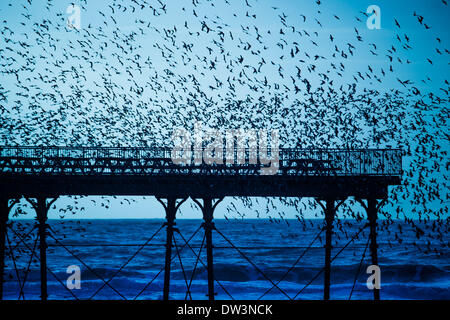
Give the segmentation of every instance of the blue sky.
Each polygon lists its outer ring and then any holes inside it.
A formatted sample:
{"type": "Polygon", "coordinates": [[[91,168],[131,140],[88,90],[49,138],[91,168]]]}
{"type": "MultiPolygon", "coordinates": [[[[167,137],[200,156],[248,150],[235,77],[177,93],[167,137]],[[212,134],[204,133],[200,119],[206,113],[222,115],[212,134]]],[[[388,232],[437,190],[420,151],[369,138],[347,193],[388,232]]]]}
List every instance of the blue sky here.
{"type": "MultiPolygon", "coordinates": [[[[356,47],[355,53],[343,78],[344,83],[349,80],[344,76],[353,74],[349,70],[366,70],[369,64],[374,68],[388,67],[385,51],[395,45],[400,52],[400,45],[396,39],[398,34],[405,44],[404,34],[409,37],[412,49],[401,53],[405,61],[410,60],[411,64],[394,62],[395,77],[386,79],[381,86],[400,87],[396,78],[413,80],[419,88],[440,88],[447,74],[444,70],[448,67],[448,55],[444,51],[450,39],[448,32],[448,6],[443,5],[442,0],[390,1],[323,1],[319,7],[314,1],[249,1],[252,7],[246,7],[245,1],[230,1],[231,5],[227,5],[224,1],[213,1],[214,6],[210,5],[211,1],[200,1],[198,6],[194,8],[199,17],[206,16],[211,21],[220,21],[228,26],[227,30],[234,33],[235,37],[246,41],[247,35],[242,32],[241,26],[258,27],[265,43],[269,47],[265,54],[268,58],[275,58],[285,54],[276,44],[279,40],[278,32],[282,27],[279,16],[285,14],[287,24],[296,26],[298,31],[307,31],[319,46],[313,46],[306,38],[294,33],[286,35],[286,39],[299,42],[300,51],[327,57],[334,46],[344,49],[349,41],[356,47]],[[366,26],[366,18],[362,13],[373,3],[381,8],[381,30],[369,30],[366,26]],[[425,17],[424,22],[432,27],[428,30],[418,23],[417,18],[413,16],[414,12],[425,17]],[[375,44],[379,53],[376,57],[370,54],[371,44],[375,44]],[[355,27],[365,41],[360,43],[356,40],[355,27]],[[428,76],[433,80],[425,85],[419,81],[428,76]],[[256,19],[245,17],[248,10],[256,15],[256,19]],[[332,44],[328,38],[331,33],[335,39],[332,44]],[[401,28],[396,27],[394,19],[399,21],[401,28]],[[434,62],[432,66],[426,61],[428,57],[434,62]],[[435,51],[438,47],[444,54],[440,55],[435,51]],[[308,19],[303,23],[301,15],[305,15],[308,19]],[[316,22],[316,18],[321,22],[322,28],[316,22]],[[313,36],[314,31],[319,33],[318,37],[313,36]],[[441,43],[437,42],[436,37],[441,38],[441,43]],[[266,34],[268,30],[272,31],[271,35],[266,34]],[[333,15],[340,17],[338,21],[333,15]]],[[[106,35],[112,35],[114,29],[109,17],[113,16],[117,23],[117,28],[123,32],[136,31],[141,25],[135,21],[142,19],[152,25],[144,35],[139,37],[140,53],[147,54],[156,67],[160,61],[162,70],[165,66],[164,61],[154,45],[161,42],[161,33],[150,28],[154,27],[158,29],[178,27],[179,38],[188,31],[184,27],[184,22],[188,22],[190,32],[201,31],[201,23],[192,14],[192,1],[172,1],[166,4],[168,13],[157,17],[149,16],[151,9],[130,14],[128,9],[124,14],[112,13],[107,1],[92,0],[87,2],[73,2],[82,7],[81,16],[81,28],[91,32],[100,26],[106,35]],[[104,20],[110,23],[105,26],[104,20]],[[105,14],[106,19],[99,13],[105,14]]],[[[26,11],[21,5],[27,1],[2,1],[0,9],[8,27],[15,31],[14,40],[24,39],[26,33],[31,38],[33,34],[31,21],[36,23],[46,18],[54,24],[64,25],[64,20],[71,15],[66,13],[66,9],[73,1],[50,1],[53,5],[46,10],[46,1],[33,1],[26,11]],[[31,20],[25,19],[22,13],[31,14],[31,20]]],[[[71,41],[75,42],[81,38],[74,32],[61,29],[52,33],[58,47],[53,54],[63,60],[61,49],[71,41]]],[[[206,47],[212,47],[209,35],[202,35],[196,39],[192,36],[188,38],[195,46],[194,52],[199,54],[207,52],[206,47]]],[[[229,38],[229,46],[225,40],[225,48],[233,55],[246,55],[244,51],[237,48],[229,38]]],[[[37,55],[49,49],[44,41],[41,46],[33,46],[29,51],[37,55]]],[[[276,67],[263,70],[268,77],[277,77],[276,67]]],[[[291,62],[286,62],[283,67],[295,69],[295,58],[291,62]]],[[[107,55],[116,52],[111,42],[109,48],[103,53],[107,55]]],[[[148,1],[156,8],[160,7],[157,1],[148,1]]],[[[124,77],[117,77],[115,81],[126,83],[124,77]]],[[[85,75],[92,79],[99,75],[95,73],[85,75]]],[[[179,65],[178,72],[183,73],[183,68],[179,65]]],[[[118,62],[110,59],[111,66],[118,62]]],[[[75,46],[74,53],[80,53],[75,46]]],[[[252,38],[255,31],[250,29],[252,38]]],[[[315,80],[311,73],[311,81],[315,80]]]]}
{"type": "MultiPolygon", "coordinates": [[[[173,48],[164,36],[164,29],[177,28],[177,44],[184,42],[193,44],[193,54],[200,56],[208,54],[208,48],[212,48],[220,59],[220,54],[212,41],[218,36],[203,32],[200,20],[215,28],[223,27],[227,34],[223,49],[230,54],[230,59],[242,56],[248,65],[256,65],[261,57],[277,62],[273,65],[264,66],[263,74],[271,82],[282,84],[291,81],[279,77],[277,64],[281,64],[288,73],[295,74],[295,68],[306,54],[328,57],[327,63],[320,60],[316,63],[318,70],[328,71],[334,46],[344,49],[350,43],[355,46],[355,55],[345,61],[346,70],[341,78],[335,77],[335,87],[350,82],[356,71],[368,71],[369,64],[378,74],[382,67],[387,74],[381,84],[369,79],[362,81],[362,87],[384,89],[402,88],[397,79],[410,79],[421,91],[443,94],[439,88],[449,88],[443,82],[448,79],[449,58],[445,52],[450,39],[448,28],[449,7],[440,0],[392,1],[324,1],[318,6],[315,1],[248,1],[250,8],[243,1],[202,1],[194,8],[191,1],[166,1],[167,14],[163,14],[157,1],[148,2],[162,14],[154,17],[151,9],[131,13],[131,1],[38,1],[34,0],[32,6],[22,7],[28,1],[1,1],[0,14],[5,21],[0,26],[8,34],[4,27],[8,27],[16,33],[8,38],[18,41],[26,41],[36,38],[33,22],[50,21],[52,25],[65,25],[66,9],[72,2],[81,6],[81,31],[61,29],[52,31],[52,40],[45,40],[40,43],[32,41],[34,45],[28,49],[30,54],[37,57],[35,69],[27,75],[35,78],[39,74],[51,76],[56,72],[48,62],[59,60],[66,69],[70,68],[88,70],[83,75],[87,78],[79,84],[87,89],[102,81],[101,75],[115,68],[122,70],[116,55],[127,56],[114,42],[115,28],[125,36],[135,31],[138,46],[128,58],[142,63],[151,60],[150,72],[162,74],[170,67],[182,77],[192,73],[197,75],[201,85],[205,87],[214,82],[213,75],[225,82],[232,72],[226,69],[224,64],[217,63],[217,71],[201,75],[201,68],[193,72],[193,63],[183,65],[180,52],[173,51],[170,61],[177,63],[177,67],[170,66],[156,46],[163,45],[173,48]],[[100,25],[106,37],[95,41],[96,45],[105,46],[102,52],[110,66],[104,66],[104,59],[85,61],[67,58],[68,51],[81,56],[83,48],[77,41],[82,41],[87,31],[96,35],[100,25]],[[378,5],[381,10],[381,30],[369,30],[366,26],[366,17],[360,12],[366,12],[368,5],[378,5]],[[284,38],[288,43],[298,42],[301,54],[297,61],[279,57],[289,55],[289,51],[280,48],[280,28],[286,33],[284,38]],[[239,45],[239,40],[252,43],[255,49],[268,46],[262,55],[256,56],[250,54],[239,45]],[[387,50],[391,49],[393,44],[403,62],[388,63],[387,50]],[[123,13],[113,13],[108,3],[121,3],[129,9],[123,13]],[[281,24],[280,19],[283,14],[287,23],[304,34],[292,32],[281,24]],[[417,21],[414,12],[424,17],[424,22],[432,28],[427,29],[417,21]],[[255,42],[255,26],[262,36],[263,44],[255,42]],[[412,48],[406,51],[401,48],[407,42],[412,48]],[[362,38],[362,42],[357,41],[355,27],[362,38]],[[374,56],[369,50],[376,47],[378,55],[374,56]],[[194,37],[188,33],[200,32],[202,36],[194,37]],[[388,72],[390,64],[394,70],[393,74],[388,72]],[[140,28],[146,29],[144,34],[140,34],[140,28]],[[229,31],[233,34],[233,39],[227,35],[229,31]],[[303,23],[302,14],[308,19],[303,23]],[[52,4],[47,11],[47,2],[52,4]],[[395,18],[401,27],[396,27],[395,18]],[[304,36],[305,30],[311,37],[304,36]],[[31,13],[31,19],[24,18],[31,13]],[[433,64],[428,63],[427,58],[431,59],[433,64]],[[193,17],[194,9],[198,17],[193,17]],[[329,41],[332,33],[334,41],[329,41]],[[111,20],[112,14],[116,24],[111,20]]],[[[91,200],[85,200],[86,211],[75,216],[79,218],[132,218],[163,217],[163,209],[154,199],[143,200],[136,198],[137,203],[127,206],[113,199],[109,209],[91,205],[91,200]]],[[[123,72],[119,75],[113,73],[109,80],[125,88],[132,86],[134,81],[144,85],[149,74],[140,74],[135,70],[132,78],[123,72]]],[[[9,93],[9,102],[21,100],[28,104],[27,98],[13,95],[19,91],[12,75],[1,74],[0,82],[9,93]]],[[[160,96],[155,98],[152,91],[147,91],[141,98],[151,105],[156,98],[164,114],[166,106],[161,102],[170,95],[162,89],[160,96]]],[[[79,79],[60,77],[60,92],[69,94],[79,79]]],[[[13,55],[19,64],[24,61],[6,49],[11,43],[2,39],[2,59],[13,55]]],[[[182,214],[184,218],[200,217],[200,212],[191,210],[189,204],[184,204],[182,214]]],[[[303,74],[314,84],[318,84],[320,80],[314,72],[309,72],[302,67],[303,74]]],[[[224,89],[207,93],[219,106],[222,101],[217,93],[228,94],[224,89]]],[[[26,82],[36,85],[35,92],[43,90],[53,91],[37,79],[26,82]]],[[[237,88],[238,98],[244,98],[249,92],[244,85],[237,88]]],[[[217,217],[224,216],[227,202],[218,207],[217,217]]],[[[251,217],[256,214],[235,202],[239,209],[251,217]]],[[[96,104],[94,110],[100,114],[107,112],[101,104],[96,104]]],[[[57,109],[59,104],[49,103],[42,108],[57,109]]],[[[294,218],[295,214],[292,208],[286,208],[287,215],[294,218]]],[[[171,127],[161,126],[161,134],[171,131],[171,127]]],[[[58,200],[57,205],[69,204],[71,200],[58,200]]],[[[170,90],[170,84],[161,80],[162,87],[170,90]]],[[[187,82],[179,87],[191,88],[193,83],[187,82]]],[[[135,130],[140,124],[132,123],[130,131],[135,130]]],[[[81,107],[87,101],[75,101],[81,107]]],[[[50,216],[56,217],[60,214],[55,210],[50,216]]],[[[343,60],[336,57],[336,65],[343,60]]],[[[21,119],[22,112],[15,115],[21,119]]]]}

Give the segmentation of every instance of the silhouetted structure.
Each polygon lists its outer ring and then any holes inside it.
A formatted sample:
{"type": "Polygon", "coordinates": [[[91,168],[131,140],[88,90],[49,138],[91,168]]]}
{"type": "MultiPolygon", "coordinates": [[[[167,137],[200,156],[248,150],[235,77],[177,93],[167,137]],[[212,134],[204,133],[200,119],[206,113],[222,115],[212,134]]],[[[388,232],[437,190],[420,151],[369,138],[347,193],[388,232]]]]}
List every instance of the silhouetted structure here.
{"type": "MultiPolygon", "coordinates": [[[[59,147],[0,147],[0,271],[1,275],[0,298],[2,294],[6,228],[9,212],[13,204],[9,202],[24,197],[29,199],[36,211],[39,225],[41,277],[41,299],[47,299],[46,230],[47,211],[59,195],[104,195],[155,196],[164,206],[166,213],[167,238],[165,262],[164,299],[169,299],[170,268],[172,257],[172,242],[176,212],[183,201],[190,197],[199,205],[203,213],[207,252],[208,294],[210,300],[214,299],[214,285],[212,233],[215,228],[213,221],[213,212],[219,202],[226,196],[293,197],[315,197],[324,210],[326,225],[324,299],[330,299],[331,244],[334,218],[338,206],[349,197],[355,197],[366,209],[370,226],[372,264],[378,264],[376,237],[377,211],[388,193],[388,185],[400,185],[402,152],[398,150],[367,149],[363,150],[325,150],[279,149],[279,168],[274,175],[260,175],[262,164],[258,161],[251,161],[259,158],[258,150],[236,149],[230,154],[223,152],[223,164],[193,163],[189,165],[177,165],[172,162],[170,149],[147,148],[59,147]]],[[[379,300],[379,290],[374,290],[374,298],[379,300]]]]}

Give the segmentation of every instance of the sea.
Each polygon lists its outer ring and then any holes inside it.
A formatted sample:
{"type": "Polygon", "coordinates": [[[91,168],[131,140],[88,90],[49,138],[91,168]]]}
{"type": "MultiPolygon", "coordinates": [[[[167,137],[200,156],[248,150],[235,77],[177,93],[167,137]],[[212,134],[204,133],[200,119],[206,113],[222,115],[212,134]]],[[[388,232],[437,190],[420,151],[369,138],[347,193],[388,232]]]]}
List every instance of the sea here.
{"type": "MultiPolygon", "coordinates": [[[[98,299],[102,300],[119,299],[136,300],[149,299],[157,300],[163,298],[166,231],[164,220],[156,219],[141,220],[133,219],[98,219],[94,220],[49,220],[47,259],[48,300],[98,299]]],[[[216,228],[213,232],[213,269],[215,281],[216,299],[307,300],[323,298],[324,279],[323,274],[325,254],[323,224],[323,220],[292,220],[270,221],[266,219],[233,219],[215,221],[216,228]]],[[[388,229],[380,231],[378,237],[381,299],[450,299],[450,248],[429,239],[418,239],[415,233],[404,224],[401,234],[395,232],[397,222],[388,229]]],[[[371,264],[370,247],[367,248],[369,234],[363,223],[349,220],[340,227],[334,229],[332,255],[330,298],[340,300],[373,299],[373,290],[369,289],[367,283],[371,273],[367,270],[371,264]]],[[[170,299],[185,300],[207,300],[207,260],[202,220],[185,220],[176,220],[172,254],[170,280],[170,299]]],[[[4,291],[4,299],[40,299],[39,244],[37,240],[36,222],[31,220],[15,220],[11,224],[7,239],[4,291]]]]}

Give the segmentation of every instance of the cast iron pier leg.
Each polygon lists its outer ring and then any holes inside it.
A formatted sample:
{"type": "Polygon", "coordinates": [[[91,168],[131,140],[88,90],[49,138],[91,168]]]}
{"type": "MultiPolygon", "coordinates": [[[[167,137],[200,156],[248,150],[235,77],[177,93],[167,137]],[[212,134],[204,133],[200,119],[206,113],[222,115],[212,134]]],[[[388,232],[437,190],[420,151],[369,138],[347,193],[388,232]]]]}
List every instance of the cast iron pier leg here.
{"type": "Polygon", "coordinates": [[[172,253],[172,242],[174,230],[176,211],[176,198],[167,198],[166,216],[167,234],[166,243],[165,266],[164,283],[163,300],[169,300],[170,280],[171,265],[172,253]]]}
{"type": "Polygon", "coordinates": [[[208,287],[208,296],[210,301],[213,301],[215,296],[214,289],[214,285],[213,262],[213,252],[212,235],[212,231],[214,228],[214,223],[212,222],[213,218],[213,213],[212,198],[204,198],[203,201],[204,202],[203,207],[203,212],[205,235],[206,239],[207,259],[207,265],[208,287]]]}
{"type": "MultiPolygon", "coordinates": [[[[367,210],[368,218],[370,226],[370,246],[372,262],[372,265],[378,265],[378,260],[377,247],[378,249],[377,240],[377,200],[372,198],[367,200],[367,210]]],[[[373,289],[374,295],[374,300],[380,300],[380,290],[376,288],[373,289]]]]}
{"type": "Polygon", "coordinates": [[[3,289],[4,277],[5,257],[5,241],[7,229],[7,224],[9,213],[8,198],[1,197],[0,200],[0,300],[4,299],[3,298],[3,289]]]}
{"type": "Polygon", "coordinates": [[[40,251],[40,270],[41,292],[41,300],[47,300],[48,295],[47,292],[47,265],[46,254],[47,242],[46,244],[47,214],[48,210],[45,197],[40,197],[36,199],[36,212],[39,225],[38,228],[40,243],[39,247],[40,251]]]}
{"type": "Polygon", "coordinates": [[[330,300],[330,287],[331,265],[331,257],[332,243],[333,223],[335,214],[334,199],[327,199],[326,202],[325,212],[326,230],[325,256],[324,292],[324,300],[330,300]]]}

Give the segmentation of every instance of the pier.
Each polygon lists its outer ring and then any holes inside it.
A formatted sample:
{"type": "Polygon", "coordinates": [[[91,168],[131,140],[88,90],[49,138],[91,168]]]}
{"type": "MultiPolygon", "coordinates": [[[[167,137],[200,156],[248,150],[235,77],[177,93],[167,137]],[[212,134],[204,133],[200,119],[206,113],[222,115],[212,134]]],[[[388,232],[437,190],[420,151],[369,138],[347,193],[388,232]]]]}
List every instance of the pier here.
{"type": "MultiPolygon", "coordinates": [[[[397,149],[279,149],[279,166],[274,175],[261,175],[260,171],[264,164],[249,161],[258,150],[236,149],[230,154],[223,153],[223,164],[192,163],[188,165],[179,165],[172,162],[170,148],[96,147],[26,147],[0,146],[0,299],[3,295],[3,281],[6,237],[8,230],[7,224],[12,206],[21,198],[27,199],[35,209],[38,222],[41,287],[41,300],[47,300],[47,276],[48,268],[46,259],[47,215],[52,204],[59,196],[155,196],[166,212],[166,222],[160,227],[166,229],[166,245],[163,298],[169,299],[171,263],[173,259],[173,237],[177,210],[186,199],[191,198],[199,207],[203,213],[208,285],[206,289],[209,300],[214,300],[216,283],[214,275],[214,236],[218,235],[229,241],[226,236],[214,227],[214,209],[226,197],[313,197],[323,209],[325,218],[324,279],[324,300],[330,299],[331,248],[333,225],[338,207],[350,197],[356,199],[367,212],[371,260],[374,265],[378,265],[377,238],[377,212],[388,196],[388,187],[401,184],[402,166],[402,151],[397,149]],[[234,158],[231,164],[226,159],[234,158]]],[[[251,260],[247,261],[275,287],[282,291],[273,280],[267,277],[251,260]]],[[[374,288],[374,299],[380,299],[380,291],[374,288]]],[[[111,285],[106,279],[102,287],[111,285]]]]}

